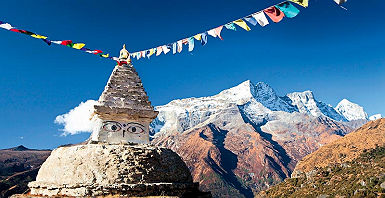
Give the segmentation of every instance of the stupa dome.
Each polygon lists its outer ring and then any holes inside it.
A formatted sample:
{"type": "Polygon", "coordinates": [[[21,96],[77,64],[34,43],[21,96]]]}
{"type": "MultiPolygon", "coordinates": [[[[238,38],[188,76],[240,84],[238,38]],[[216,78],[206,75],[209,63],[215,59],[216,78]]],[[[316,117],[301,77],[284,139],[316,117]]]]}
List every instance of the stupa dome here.
{"type": "Polygon", "coordinates": [[[32,195],[49,196],[103,196],[107,195],[132,196],[153,196],[157,195],[180,196],[186,193],[199,192],[197,183],[193,183],[191,174],[185,163],[182,160],[175,152],[165,148],[154,147],[149,145],[115,145],[93,144],[65,147],[60,147],[54,150],[51,155],[41,167],[35,181],[29,184],[32,195]]]}

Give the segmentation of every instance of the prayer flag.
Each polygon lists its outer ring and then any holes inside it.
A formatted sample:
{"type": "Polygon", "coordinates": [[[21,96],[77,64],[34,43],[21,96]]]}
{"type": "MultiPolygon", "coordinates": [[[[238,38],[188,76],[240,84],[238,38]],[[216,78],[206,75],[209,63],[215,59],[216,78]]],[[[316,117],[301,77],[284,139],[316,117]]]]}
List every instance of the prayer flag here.
{"type": "Polygon", "coordinates": [[[153,48],[149,50],[149,54],[148,57],[152,56],[154,53],[154,48],[153,48]]]}
{"type": "Polygon", "coordinates": [[[149,53],[150,55],[150,50],[145,50],[145,54],[147,57],[148,59],[150,57],[149,53]]]}
{"type": "Polygon", "coordinates": [[[177,49],[178,53],[181,53],[183,46],[182,45],[183,41],[182,40],[178,40],[180,41],[177,41],[177,49]]]}
{"type": "Polygon", "coordinates": [[[184,45],[187,45],[188,43],[188,39],[186,38],[181,40],[184,45]]]}
{"type": "Polygon", "coordinates": [[[223,28],[223,26],[220,26],[214,29],[217,36],[222,40],[224,39],[221,37],[221,32],[223,28]]]}
{"type": "Polygon", "coordinates": [[[266,17],[263,11],[258,12],[253,14],[252,15],[262,27],[263,27],[269,24],[269,22],[266,17]]]}
{"type": "Polygon", "coordinates": [[[177,43],[175,42],[171,44],[173,45],[172,46],[173,54],[176,54],[177,50],[177,43]]]}
{"type": "Polygon", "coordinates": [[[51,42],[56,44],[61,45],[62,41],[51,41],[51,42]]]}
{"type": "Polygon", "coordinates": [[[230,22],[232,23],[225,24],[226,29],[228,29],[236,31],[236,27],[235,27],[234,23],[230,22]]]}
{"type": "Polygon", "coordinates": [[[100,50],[99,50],[93,50],[92,53],[95,54],[99,54],[104,52],[100,50]]]}
{"type": "Polygon", "coordinates": [[[65,40],[61,42],[61,45],[66,45],[64,46],[72,47],[73,45],[72,41],[70,40],[65,40]]]}
{"type": "Polygon", "coordinates": [[[201,34],[198,34],[193,37],[197,40],[201,40],[201,36],[202,38],[201,34]]]}
{"type": "Polygon", "coordinates": [[[164,45],[163,44],[162,49],[165,55],[166,54],[171,50],[167,47],[169,46],[164,45]]]}
{"type": "Polygon", "coordinates": [[[215,38],[216,37],[217,37],[216,33],[214,29],[210,29],[212,30],[207,31],[208,35],[209,35],[215,38]]]}
{"type": "Polygon", "coordinates": [[[247,31],[248,31],[252,30],[250,28],[246,23],[246,22],[241,19],[239,19],[232,22],[234,23],[241,27],[247,31]]]}
{"type": "Polygon", "coordinates": [[[139,60],[142,56],[141,52],[137,52],[137,60],[139,60]]]}
{"type": "Polygon", "coordinates": [[[49,45],[51,45],[51,41],[47,39],[42,39],[43,41],[49,45]]]}
{"type": "Polygon", "coordinates": [[[15,27],[13,27],[8,23],[2,23],[1,25],[0,23],[0,28],[6,29],[9,30],[13,29],[15,27]]]}
{"type": "Polygon", "coordinates": [[[192,37],[191,36],[188,40],[188,45],[189,43],[188,50],[189,52],[193,51],[194,47],[194,38],[192,37]]]}
{"type": "Polygon", "coordinates": [[[142,50],[144,51],[141,51],[141,57],[145,58],[146,56],[146,51],[142,50]]]}
{"type": "Polygon", "coordinates": [[[102,54],[99,56],[106,58],[110,57],[109,56],[109,54],[102,54]]]}
{"type": "Polygon", "coordinates": [[[28,35],[33,35],[34,33],[24,30],[16,29],[10,29],[10,31],[16,32],[28,35]]]}
{"type": "Polygon", "coordinates": [[[258,23],[257,22],[252,16],[253,15],[250,15],[243,18],[243,19],[254,26],[258,23]]]}
{"type": "Polygon", "coordinates": [[[275,6],[276,7],[281,11],[283,12],[285,16],[289,18],[293,18],[293,17],[297,16],[300,11],[294,6],[289,2],[285,2],[281,3],[275,6]]]}
{"type": "Polygon", "coordinates": [[[308,0],[289,0],[300,5],[306,8],[307,6],[308,8],[308,0]]]}
{"type": "Polygon", "coordinates": [[[163,51],[162,46],[161,46],[157,47],[156,57],[157,56],[159,56],[162,52],[163,51]]]}
{"type": "Polygon", "coordinates": [[[47,39],[48,37],[36,34],[32,34],[31,36],[38,39],[47,39]]]}
{"type": "Polygon", "coordinates": [[[207,33],[208,35],[207,31],[201,34],[202,37],[201,40],[201,44],[204,46],[207,42],[207,33]]]}
{"type": "Polygon", "coordinates": [[[339,5],[341,5],[347,2],[347,0],[333,0],[339,5]]]}
{"type": "Polygon", "coordinates": [[[283,12],[282,12],[277,8],[275,6],[271,6],[273,7],[270,7],[264,10],[265,13],[270,17],[272,21],[276,23],[280,22],[283,18],[285,16],[283,12]]]}
{"type": "Polygon", "coordinates": [[[80,49],[84,47],[86,45],[83,43],[75,43],[75,45],[74,43],[72,47],[76,49],[80,49]]]}

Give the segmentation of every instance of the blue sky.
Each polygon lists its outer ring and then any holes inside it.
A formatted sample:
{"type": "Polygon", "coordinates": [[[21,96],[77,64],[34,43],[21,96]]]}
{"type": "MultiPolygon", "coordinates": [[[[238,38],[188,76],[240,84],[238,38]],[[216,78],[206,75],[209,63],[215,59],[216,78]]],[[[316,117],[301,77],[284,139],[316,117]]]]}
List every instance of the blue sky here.
{"type": "MultiPolygon", "coordinates": [[[[251,27],[253,31],[247,32],[240,29],[236,32],[224,30],[222,34],[224,40],[209,38],[207,46],[197,46],[191,54],[185,50],[179,55],[164,55],[146,60],[133,61],[135,66],[141,77],[153,105],[162,105],[173,99],[213,95],[226,88],[234,86],[246,80],[250,80],[255,83],[262,81],[268,83],[281,95],[295,91],[312,90],[317,99],[335,106],[341,99],[346,98],[363,106],[370,115],[377,113],[385,114],[385,38],[385,13],[380,10],[385,6],[385,2],[380,0],[350,1],[344,5],[348,10],[342,9],[331,0],[309,0],[310,8],[297,7],[302,11],[297,17],[263,27],[251,27]]],[[[1,21],[7,21],[16,27],[49,36],[53,40],[69,40],[86,43],[88,48],[101,49],[117,56],[123,42],[129,51],[137,51],[169,43],[207,30],[263,9],[280,1],[266,0],[262,1],[244,0],[232,1],[180,0],[156,1],[107,1],[91,0],[77,1],[25,0],[21,1],[3,1],[0,7],[1,21]]],[[[0,76],[0,148],[14,147],[20,144],[34,148],[54,148],[62,144],[81,142],[90,135],[88,134],[60,137],[60,126],[53,123],[56,116],[65,113],[83,101],[98,98],[102,91],[115,63],[111,61],[62,46],[48,46],[37,39],[0,29],[0,65],[1,69],[0,76]]]]}

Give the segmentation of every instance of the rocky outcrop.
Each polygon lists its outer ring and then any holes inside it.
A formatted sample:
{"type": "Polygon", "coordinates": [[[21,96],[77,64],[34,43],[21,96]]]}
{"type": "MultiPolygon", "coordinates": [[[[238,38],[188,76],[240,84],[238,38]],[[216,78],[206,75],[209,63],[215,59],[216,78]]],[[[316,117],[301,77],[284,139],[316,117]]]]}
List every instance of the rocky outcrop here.
{"type": "Polygon", "coordinates": [[[147,145],[119,145],[90,144],[65,147],[61,147],[54,150],[51,155],[42,166],[35,181],[28,184],[32,195],[47,196],[102,196],[107,195],[130,196],[156,196],[160,195],[179,196],[199,192],[197,183],[193,183],[191,175],[188,168],[179,156],[171,150],[147,145]]]}

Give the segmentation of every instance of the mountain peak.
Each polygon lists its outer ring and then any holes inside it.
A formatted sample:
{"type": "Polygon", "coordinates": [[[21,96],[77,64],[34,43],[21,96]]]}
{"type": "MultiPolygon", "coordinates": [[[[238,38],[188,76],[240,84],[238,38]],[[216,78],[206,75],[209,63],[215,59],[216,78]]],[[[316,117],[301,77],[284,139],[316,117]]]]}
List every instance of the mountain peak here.
{"type": "Polygon", "coordinates": [[[249,80],[247,80],[234,87],[224,90],[217,95],[218,96],[223,97],[230,100],[238,103],[239,102],[243,103],[252,98],[255,96],[255,87],[251,81],[249,80]]]}
{"type": "Polygon", "coordinates": [[[22,151],[31,150],[22,145],[19,145],[19,146],[11,148],[8,150],[17,151],[22,151]]]}
{"type": "Polygon", "coordinates": [[[363,119],[364,120],[368,120],[368,116],[366,112],[364,111],[363,107],[359,106],[359,105],[349,101],[350,100],[344,99],[338,103],[338,104],[335,109],[341,114],[348,120],[350,121],[355,120],[359,120],[363,119]]]}

